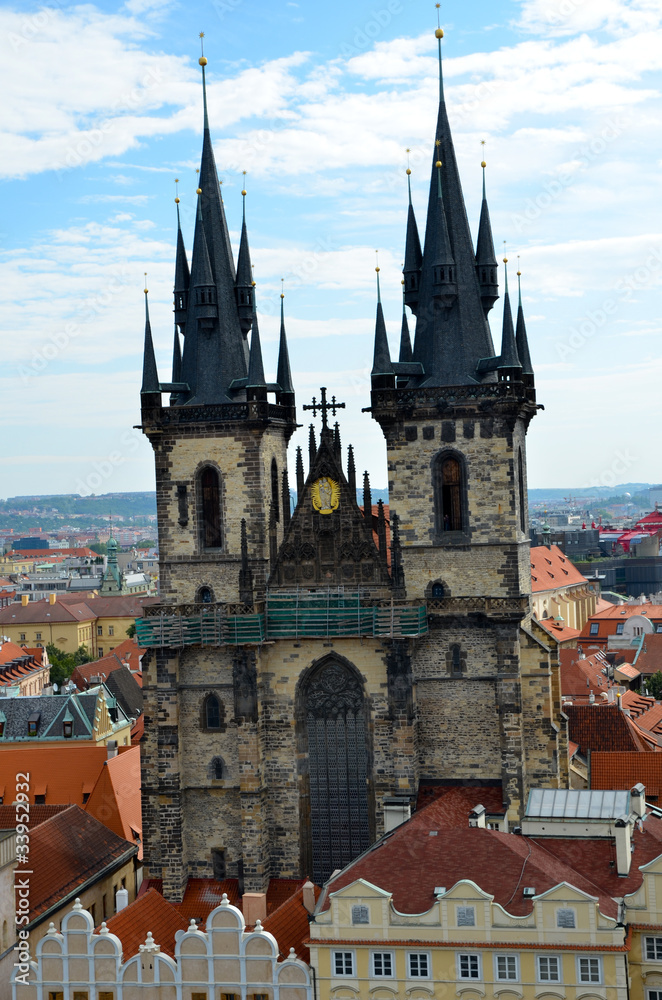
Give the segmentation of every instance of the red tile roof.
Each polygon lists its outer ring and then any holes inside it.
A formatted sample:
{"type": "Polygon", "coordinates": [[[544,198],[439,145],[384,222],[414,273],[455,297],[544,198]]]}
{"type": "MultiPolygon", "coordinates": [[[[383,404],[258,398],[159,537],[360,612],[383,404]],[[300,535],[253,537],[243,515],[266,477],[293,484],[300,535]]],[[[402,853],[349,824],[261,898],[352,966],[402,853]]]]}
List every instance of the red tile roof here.
{"type": "Polygon", "coordinates": [[[575,629],[568,626],[563,622],[559,622],[552,618],[545,619],[536,619],[539,623],[557,643],[568,643],[575,640],[581,634],[581,630],[575,629]]]}
{"type": "Polygon", "coordinates": [[[119,867],[136,853],[136,848],[76,805],[72,805],[39,825],[30,834],[30,920],[32,921],[89,880],[99,876],[114,864],[119,867]]]}
{"type": "Polygon", "coordinates": [[[132,843],[139,843],[138,859],[142,859],[141,773],[140,766],[140,747],[136,745],[104,762],[96,783],[85,806],[86,811],[102,822],[117,834],[132,843]]]}
{"type": "Polygon", "coordinates": [[[151,932],[155,943],[159,945],[162,951],[174,959],[176,931],[185,931],[189,924],[176,907],[167,902],[163,896],[153,888],[149,888],[131,904],[107,920],[106,925],[109,931],[121,940],[124,961],[138,953],[141,945],[145,943],[148,933],[151,932]]]}
{"type": "MultiPolygon", "coordinates": [[[[309,937],[310,929],[308,912],[303,904],[303,887],[299,881],[300,888],[276,909],[268,915],[266,920],[263,924],[264,930],[272,933],[279,945],[279,955],[281,959],[287,958],[292,947],[299,958],[306,962],[310,960],[309,947],[304,943],[309,937]]],[[[315,901],[319,898],[322,890],[315,885],[314,889],[315,901]]],[[[285,882],[289,880],[276,880],[285,882]]]]}
{"type": "Polygon", "coordinates": [[[433,802],[443,799],[444,811],[439,817],[444,826],[468,826],[469,813],[479,804],[483,805],[489,815],[504,815],[503,793],[500,781],[497,785],[433,785],[420,783],[417,802],[417,811],[433,802]]]}
{"type": "Polygon", "coordinates": [[[564,708],[569,720],[568,726],[569,738],[579,745],[582,756],[586,756],[589,751],[619,750],[632,752],[649,749],[647,742],[631,720],[616,705],[594,705],[568,705],[564,708]]]}
{"type": "Polygon", "coordinates": [[[600,652],[587,656],[583,656],[582,651],[570,648],[559,649],[561,689],[561,696],[572,699],[574,703],[587,703],[591,692],[597,700],[606,696],[611,685],[608,678],[602,671],[609,665],[604,653],[600,652]]]}
{"type": "Polygon", "coordinates": [[[34,558],[41,560],[48,557],[55,558],[69,557],[97,559],[100,555],[87,547],[57,549],[53,548],[35,549],[14,549],[10,554],[22,560],[34,558]]]}
{"type": "Polygon", "coordinates": [[[658,799],[662,791],[662,753],[648,752],[635,754],[611,751],[591,753],[591,767],[590,776],[591,788],[620,790],[630,788],[640,782],[646,787],[646,798],[658,799]]]}
{"type": "Polygon", "coordinates": [[[59,600],[51,605],[48,600],[32,601],[25,605],[14,603],[4,608],[0,608],[0,629],[3,624],[10,625],[57,622],[90,621],[94,620],[96,614],[79,598],[77,603],[70,603],[64,604],[59,600]]]}
{"type": "Polygon", "coordinates": [[[586,579],[576,568],[557,545],[532,547],[530,551],[532,588],[533,593],[537,593],[554,590],[570,586],[580,586],[589,583],[586,579]]]}
{"type": "MultiPolygon", "coordinates": [[[[92,792],[107,757],[106,746],[42,746],[0,747],[0,794],[4,794],[5,803],[14,801],[16,774],[20,771],[31,773],[29,799],[34,804],[35,788],[45,788],[46,804],[69,804],[84,805],[84,795],[92,792]]],[[[128,748],[120,749],[120,753],[126,752],[128,748]]]]}
{"type": "MultiPolygon", "coordinates": [[[[449,889],[461,880],[470,879],[514,916],[532,913],[533,902],[523,895],[522,872],[526,864],[526,884],[535,886],[537,895],[565,881],[599,900],[600,910],[608,916],[616,917],[618,910],[614,897],[635,891],[643,881],[639,866],[662,854],[662,822],[649,816],[642,832],[635,831],[633,838],[635,849],[629,876],[622,878],[609,866],[615,850],[603,840],[561,840],[520,836],[487,829],[462,827],[461,836],[453,836],[451,851],[448,836],[439,835],[445,823],[443,798],[415,814],[411,820],[390,833],[328,884],[327,893],[335,892],[360,878],[392,894],[394,907],[402,913],[416,914],[428,911],[435,901],[435,887],[442,885],[449,889]]],[[[329,908],[329,899],[326,894],[322,909],[329,908]]]]}

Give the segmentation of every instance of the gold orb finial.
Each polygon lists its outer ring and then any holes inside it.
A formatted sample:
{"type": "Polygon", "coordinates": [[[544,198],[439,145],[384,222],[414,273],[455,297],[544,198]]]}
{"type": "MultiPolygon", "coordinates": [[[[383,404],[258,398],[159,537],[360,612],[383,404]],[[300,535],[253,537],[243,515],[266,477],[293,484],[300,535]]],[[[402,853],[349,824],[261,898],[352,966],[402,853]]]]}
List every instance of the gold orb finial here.
{"type": "Polygon", "coordinates": [[[504,254],[503,261],[505,265],[508,262],[506,245],[506,241],[505,240],[503,242],[504,254]]]}
{"type": "Polygon", "coordinates": [[[518,255],[517,258],[518,262],[518,266],[517,275],[519,277],[521,276],[520,263],[520,255],[518,255]]]}
{"type": "Polygon", "coordinates": [[[178,186],[179,180],[177,177],[175,180],[176,192],[175,203],[179,205],[180,201],[178,194],[178,186]]]}
{"type": "Polygon", "coordinates": [[[243,197],[247,195],[247,193],[246,189],[242,189],[241,193],[243,197]]]}
{"type": "Polygon", "coordinates": [[[444,32],[440,25],[440,9],[441,5],[440,3],[436,3],[438,26],[435,32],[435,36],[438,40],[444,37],[444,32]]]}
{"type": "Polygon", "coordinates": [[[202,56],[198,59],[199,65],[204,66],[208,65],[208,61],[206,57],[202,56]]]}
{"type": "Polygon", "coordinates": [[[284,278],[281,278],[281,291],[280,298],[283,299],[284,299],[284,278]]]}
{"type": "Polygon", "coordinates": [[[486,168],[487,165],[485,160],[482,160],[481,162],[481,166],[482,168],[486,168]]]}
{"type": "Polygon", "coordinates": [[[442,161],[438,160],[437,160],[435,164],[435,165],[437,168],[441,168],[442,166],[442,161]]]}
{"type": "Polygon", "coordinates": [[[405,286],[405,280],[403,279],[401,279],[401,285],[405,286]]]}
{"type": "Polygon", "coordinates": [[[202,193],[202,189],[199,187],[196,188],[196,193],[197,195],[201,195],[202,193]]]}
{"type": "Polygon", "coordinates": [[[146,295],[148,294],[147,281],[147,272],[144,272],[144,280],[145,278],[144,285],[144,294],[146,295]]]}
{"type": "Polygon", "coordinates": [[[252,287],[256,287],[256,282],[253,280],[251,283],[252,287]]]}
{"type": "Polygon", "coordinates": [[[205,36],[204,32],[200,32],[199,37],[201,41],[201,56],[198,61],[201,66],[203,67],[207,65],[207,60],[204,55],[203,40],[205,36]]]}

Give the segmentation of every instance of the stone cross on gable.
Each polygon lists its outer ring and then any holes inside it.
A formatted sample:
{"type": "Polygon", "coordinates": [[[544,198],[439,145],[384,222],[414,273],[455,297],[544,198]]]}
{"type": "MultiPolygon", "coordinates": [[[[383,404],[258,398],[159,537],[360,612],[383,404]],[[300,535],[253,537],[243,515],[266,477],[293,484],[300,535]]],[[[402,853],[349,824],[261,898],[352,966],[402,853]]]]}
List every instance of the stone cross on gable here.
{"type": "Polygon", "coordinates": [[[331,398],[331,402],[328,403],[326,397],[326,387],[321,387],[321,400],[319,403],[314,396],[311,404],[303,404],[303,410],[311,410],[313,413],[313,417],[317,417],[317,411],[321,411],[323,428],[328,428],[327,414],[330,410],[335,417],[337,409],[345,408],[345,403],[337,402],[334,394],[331,398]]]}

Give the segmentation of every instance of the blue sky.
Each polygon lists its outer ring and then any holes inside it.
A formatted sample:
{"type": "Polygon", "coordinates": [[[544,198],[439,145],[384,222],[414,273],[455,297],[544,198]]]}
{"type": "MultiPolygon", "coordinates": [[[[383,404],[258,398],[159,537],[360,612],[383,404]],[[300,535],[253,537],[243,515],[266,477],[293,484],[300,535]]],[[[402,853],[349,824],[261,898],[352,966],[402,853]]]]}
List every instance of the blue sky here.
{"type": "MultiPolygon", "coordinates": [[[[405,148],[410,146],[414,203],[422,226],[437,96],[434,3],[409,0],[319,3],[306,0],[215,0],[191,6],[161,0],[75,5],[48,0],[41,7],[24,4],[0,6],[0,70],[5,98],[0,108],[2,208],[0,226],[2,334],[0,495],[153,489],[152,451],[138,433],[144,272],[148,272],[152,324],[162,378],[169,377],[175,228],[174,179],[179,176],[183,230],[190,251],[202,125],[198,32],[205,31],[210,120],[229,224],[236,243],[241,215],[242,170],[246,170],[247,212],[266,368],[275,374],[280,278],[285,277],[287,326],[299,408],[324,383],[348,404],[342,422],[342,442],[355,444],[359,469],[368,468],[375,488],[386,486],[385,450],[378,427],[360,409],[368,404],[375,306],[375,249],[379,249],[384,307],[393,349],[400,335],[400,280],[406,206],[405,148]]],[[[442,6],[446,92],[470,221],[475,232],[479,212],[481,139],[486,139],[487,183],[496,248],[506,239],[512,265],[520,254],[525,305],[541,410],[529,432],[529,485],[566,487],[662,480],[658,447],[662,261],[660,88],[662,63],[662,8],[657,0],[477,0],[442,6]]],[[[502,301],[491,312],[492,333],[499,344],[502,301]]]]}

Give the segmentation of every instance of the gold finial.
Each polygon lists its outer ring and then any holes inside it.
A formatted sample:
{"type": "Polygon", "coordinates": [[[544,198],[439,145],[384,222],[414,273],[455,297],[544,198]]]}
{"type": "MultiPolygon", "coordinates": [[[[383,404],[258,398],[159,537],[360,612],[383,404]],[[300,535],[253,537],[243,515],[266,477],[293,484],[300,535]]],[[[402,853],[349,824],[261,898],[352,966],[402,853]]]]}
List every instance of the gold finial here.
{"type": "Polygon", "coordinates": [[[375,270],[378,274],[380,271],[379,263],[378,259],[378,255],[379,251],[375,249],[376,259],[376,265],[375,270]]]}
{"type": "Polygon", "coordinates": [[[442,166],[442,161],[438,160],[437,160],[435,164],[435,165],[437,168],[441,168],[442,166]]]}
{"type": "Polygon", "coordinates": [[[145,280],[144,285],[145,283],[144,292],[146,296],[148,294],[147,281],[147,272],[144,272],[144,278],[145,280]]]}
{"type": "Polygon", "coordinates": [[[256,282],[253,280],[251,283],[252,287],[256,287],[256,282]]]}
{"type": "Polygon", "coordinates": [[[242,172],[244,179],[244,187],[243,187],[241,192],[242,196],[246,196],[247,192],[245,188],[245,177],[247,172],[244,170],[242,172]]]}
{"type": "Polygon", "coordinates": [[[409,153],[410,155],[411,150],[410,148],[406,148],[407,158],[407,167],[406,171],[407,175],[411,175],[410,162],[409,153]]]}
{"type": "Polygon", "coordinates": [[[196,188],[196,193],[197,195],[201,195],[202,193],[202,189],[199,187],[196,188]]]}
{"type": "Polygon", "coordinates": [[[177,177],[175,180],[176,192],[175,203],[179,205],[180,201],[178,194],[178,186],[179,180],[177,177]]]}
{"type": "Polygon", "coordinates": [[[441,4],[436,2],[437,15],[438,19],[438,27],[435,32],[435,38],[440,39],[444,37],[444,33],[440,26],[440,10],[441,4]]]}
{"type": "MultiPolygon", "coordinates": [[[[487,166],[486,162],[483,158],[481,162],[481,167],[484,168],[487,166]]],[[[481,139],[480,142],[482,147],[485,147],[486,141],[487,140],[481,139]]]]}
{"type": "MultiPolygon", "coordinates": [[[[196,188],[196,192],[199,196],[202,192],[202,189],[198,186],[196,188]]],[[[199,168],[196,168],[196,177],[197,179],[200,172],[199,168]]]]}
{"type": "Polygon", "coordinates": [[[201,66],[207,66],[207,60],[204,54],[203,40],[204,38],[204,32],[200,32],[199,37],[201,41],[201,56],[198,61],[201,66]]]}
{"type": "Polygon", "coordinates": [[[403,279],[401,279],[401,285],[405,286],[405,280],[403,279]]]}
{"type": "Polygon", "coordinates": [[[281,293],[280,298],[283,299],[284,299],[284,278],[281,278],[281,293]]]}
{"type": "Polygon", "coordinates": [[[435,146],[438,147],[441,145],[441,141],[442,140],[438,139],[436,140],[435,141],[435,146]]]}
{"type": "Polygon", "coordinates": [[[518,263],[517,277],[521,276],[520,263],[520,255],[518,255],[517,257],[518,263]]]}
{"type": "Polygon", "coordinates": [[[505,240],[503,241],[504,253],[503,261],[505,265],[508,261],[508,259],[506,255],[507,252],[506,247],[506,242],[505,240]]]}

